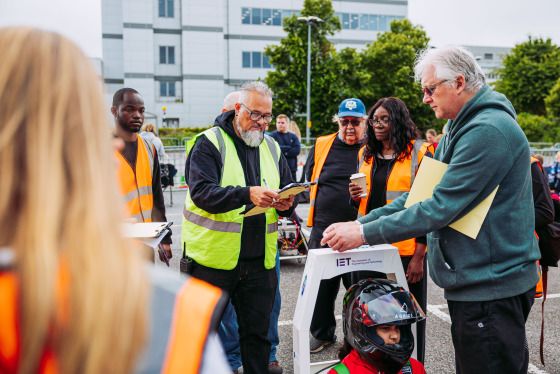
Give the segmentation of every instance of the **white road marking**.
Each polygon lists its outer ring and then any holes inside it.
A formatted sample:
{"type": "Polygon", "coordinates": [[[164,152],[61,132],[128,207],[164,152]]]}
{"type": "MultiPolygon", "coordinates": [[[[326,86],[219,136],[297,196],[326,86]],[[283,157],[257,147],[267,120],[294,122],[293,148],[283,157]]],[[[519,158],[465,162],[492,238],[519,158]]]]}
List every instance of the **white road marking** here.
{"type": "MultiPolygon", "coordinates": [[[[428,311],[437,317],[446,322],[451,323],[450,316],[446,313],[440,309],[447,308],[447,305],[428,305],[428,311]]],[[[535,374],[548,374],[547,372],[542,370],[538,368],[533,364],[529,363],[528,369],[528,373],[535,374]]],[[[550,295],[547,295],[547,298],[556,298],[560,297],[560,294],[554,294],[550,295]]]]}

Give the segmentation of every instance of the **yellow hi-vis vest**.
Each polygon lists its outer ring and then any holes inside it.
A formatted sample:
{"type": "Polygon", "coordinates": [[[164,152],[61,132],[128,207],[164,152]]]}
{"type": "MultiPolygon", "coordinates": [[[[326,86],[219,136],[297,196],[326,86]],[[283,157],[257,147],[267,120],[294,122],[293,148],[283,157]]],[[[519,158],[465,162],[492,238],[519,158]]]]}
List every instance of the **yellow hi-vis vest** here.
{"type": "Polygon", "coordinates": [[[127,217],[136,218],[138,222],[151,222],[153,203],[152,181],[154,165],[155,150],[154,146],[142,137],[138,136],[137,143],[137,152],[135,170],[131,166],[119,151],[115,151],[116,157],[118,161],[118,179],[125,205],[127,217]]]}
{"type": "MultiPolygon", "coordinates": [[[[192,200],[188,189],[183,213],[182,228],[182,241],[185,255],[193,259],[201,265],[217,269],[230,270],[237,265],[241,247],[241,234],[243,227],[243,215],[239,214],[244,210],[245,206],[224,213],[212,214],[197,207],[192,200]]],[[[220,152],[222,161],[221,187],[232,186],[246,187],[244,171],[233,141],[220,127],[213,127],[194,137],[187,144],[187,156],[200,136],[205,135],[220,152]]],[[[264,178],[267,182],[270,189],[277,190],[280,185],[279,160],[281,153],[278,144],[269,135],[264,135],[264,140],[259,146],[261,186],[264,178]]],[[[278,216],[275,209],[271,208],[265,213],[266,219],[265,258],[264,264],[266,269],[272,269],[275,265],[278,231],[278,216]]]]}
{"type": "MultiPolygon", "coordinates": [[[[422,159],[428,149],[434,154],[433,146],[430,143],[426,142],[412,140],[413,148],[410,155],[406,158],[395,162],[392,168],[389,172],[386,188],[386,202],[388,204],[410,190],[422,159]]],[[[365,215],[370,196],[372,181],[372,173],[375,158],[371,157],[369,161],[365,159],[365,148],[362,148],[359,153],[359,172],[366,174],[367,192],[367,196],[360,199],[358,218],[365,215]]],[[[391,244],[398,248],[401,256],[413,256],[416,245],[415,239],[409,239],[404,241],[391,244]]]]}

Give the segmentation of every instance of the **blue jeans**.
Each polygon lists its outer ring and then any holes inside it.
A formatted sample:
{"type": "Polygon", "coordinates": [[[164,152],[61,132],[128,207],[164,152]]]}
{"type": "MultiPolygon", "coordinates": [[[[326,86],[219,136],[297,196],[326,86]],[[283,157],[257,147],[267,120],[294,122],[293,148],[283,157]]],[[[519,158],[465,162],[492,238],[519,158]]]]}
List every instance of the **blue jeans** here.
{"type": "MultiPolygon", "coordinates": [[[[231,369],[235,370],[242,366],[239,341],[237,317],[233,306],[230,300],[224,312],[221,323],[218,329],[218,334],[223,346],[229,364],[231,369]]],[[[273,308],[270,319],[270,325],[268,334],[268,338],[271,343],[271,349],[269,361],[277,361],[276,353],[279,342],[278,327],[278,320],[281,307],[281,298],[279,288],[280,265],[279,252],[277,252],[276,263],[276,270],[278,278],[278,284],[273,308]]]]}

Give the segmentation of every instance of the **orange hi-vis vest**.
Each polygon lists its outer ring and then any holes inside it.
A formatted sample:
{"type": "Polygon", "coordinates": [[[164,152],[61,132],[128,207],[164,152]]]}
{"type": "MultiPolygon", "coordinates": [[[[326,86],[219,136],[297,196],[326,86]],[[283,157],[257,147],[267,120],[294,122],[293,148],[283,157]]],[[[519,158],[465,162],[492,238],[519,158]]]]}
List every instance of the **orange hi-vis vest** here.
{"type": "MultiPolygon", "coordinates": [[[[389,171],[386,187],[386,203],[388,204],[405,193],[409,191],[414,181],[416,173],[423,158],[428,150],[434,155],[434,148],[430,143],[426,142],[411,140],[413,147],[410,155],[406,158],[402,160],[394,162],[392,167],[389,171]]],[[[365,159],[365,148],[362,148],[359,153],[359,172],[366,174],[367,192],[367,196],[361,199],[358,210],[359,212],[358,217],[365,216],[371,191],[375,157],[371,157],[369,161],[365,159]]],[[[413,256],[416,246],[416,242],[414,238],[391,244],[398,248],[401,256],[413,256]]]]}
{"type": "MultiPolygon", "coordinates": [[[[539,261],[537,261],[538,275],[539,273],[539,280],[536,286],[535,298],[539,298],[543,296],[543,288],[542,273],[539,261]]],[[[537,162],[538,165],[541,171],[543,171],[543,169],[540,163],[532,154],[531,157],[531,164],[537,162]]],[[[535,234],[538,240],[538,236],[535,230],[535,234]]]]}
{"type": "Polygon", "coordinates": [[[131,164],[126,160],[120,152],[116,151],[116,157],[118,161],[118,178],[126,209],[127,217],[136,218],[138,222],[152,222],[153,199],[152,182],[154,164],[155,150],[154,146],[138,135],[137,146],[138,144],[135,169],[133,169],[131,164]]]}
{"type": "Polygon", "coordinates": [[[339,132],[332,134],[320,137],[316,139],[314,151],[314,166],[311,178],[311,181],[317,183],[311,187],[310,194],[310,205],[307,224],[308,227],[313,227],[313,222],[315,201],[317,196],[319,177],[329,152],[332,145],[339,132]]]}
{"type": "MultiPolygon", "coordinates": [[[[151,334],[144,353],[140,370],[142,372],[169,374],[196,374],[200,371],[205,347],[209,331],[214,330],[225,304],[225,300],[220,289],[200,280],[188,277],[177,290],[172,290],[176,285],[153,287],[154,291],[151,298],[151,334]],[[162,305],[172,307],[169,309],[162,309],[162,305]],[[165,349],[157,349],[153,347],[165,347],[165,349]],[[171,318],[167,315],[173,311],[171,318]]],[[[0,301],[2,308],[0,315],[0,374],[16,374],[18,370],[20,350],[19,309],[19,283],[17,275],[12,271],[0,271],[0,301]]],[[[60,372],[54,352],[48,343],[42,355],[38,374],[56,374],[60,372]]],[[[65,288],[64,284],[69,282],[68,278],[62,285],[59,278],[56,296],[64,298],[65,288]]],[[[166,283],[168,278],[153,282],[166,283]]],[[[63,310],[64,319],[70,317],[63,310]]]]}

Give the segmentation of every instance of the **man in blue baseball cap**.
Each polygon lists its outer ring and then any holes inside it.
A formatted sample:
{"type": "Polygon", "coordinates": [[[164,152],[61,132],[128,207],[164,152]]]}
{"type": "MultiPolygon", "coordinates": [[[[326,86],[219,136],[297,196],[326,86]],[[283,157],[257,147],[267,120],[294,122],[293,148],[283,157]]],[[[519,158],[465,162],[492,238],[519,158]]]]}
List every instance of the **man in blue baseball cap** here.
{"type": "MultiPolygon", "coordinates": [[[[365,117],[367,117],[365,107],[361,100],[354,98],[345,99],[340,105],[338,115],[339,132],[318,138],[309,153],[306,166],[308,180],[318,182],[312,188],[310,194],[311,203],[307,226],[312,227],[309,244],[309,248],[320,248],[323,231],[331,224],[343,220],[355,220],[357,216],[357,209],[350,204],[351,200],[348,187],[350,177],[354,172],[365,131],[365,117]]],[[[322,281],[320,287],[310,328],[311,334],[310,349],[311,353],[317,353],[336,340],[334,333],[336,326],[334,311],[335,300],[338,293],[341,277],[346,288],[350,286],[350,273],[330,279],[322,281]]]]}

